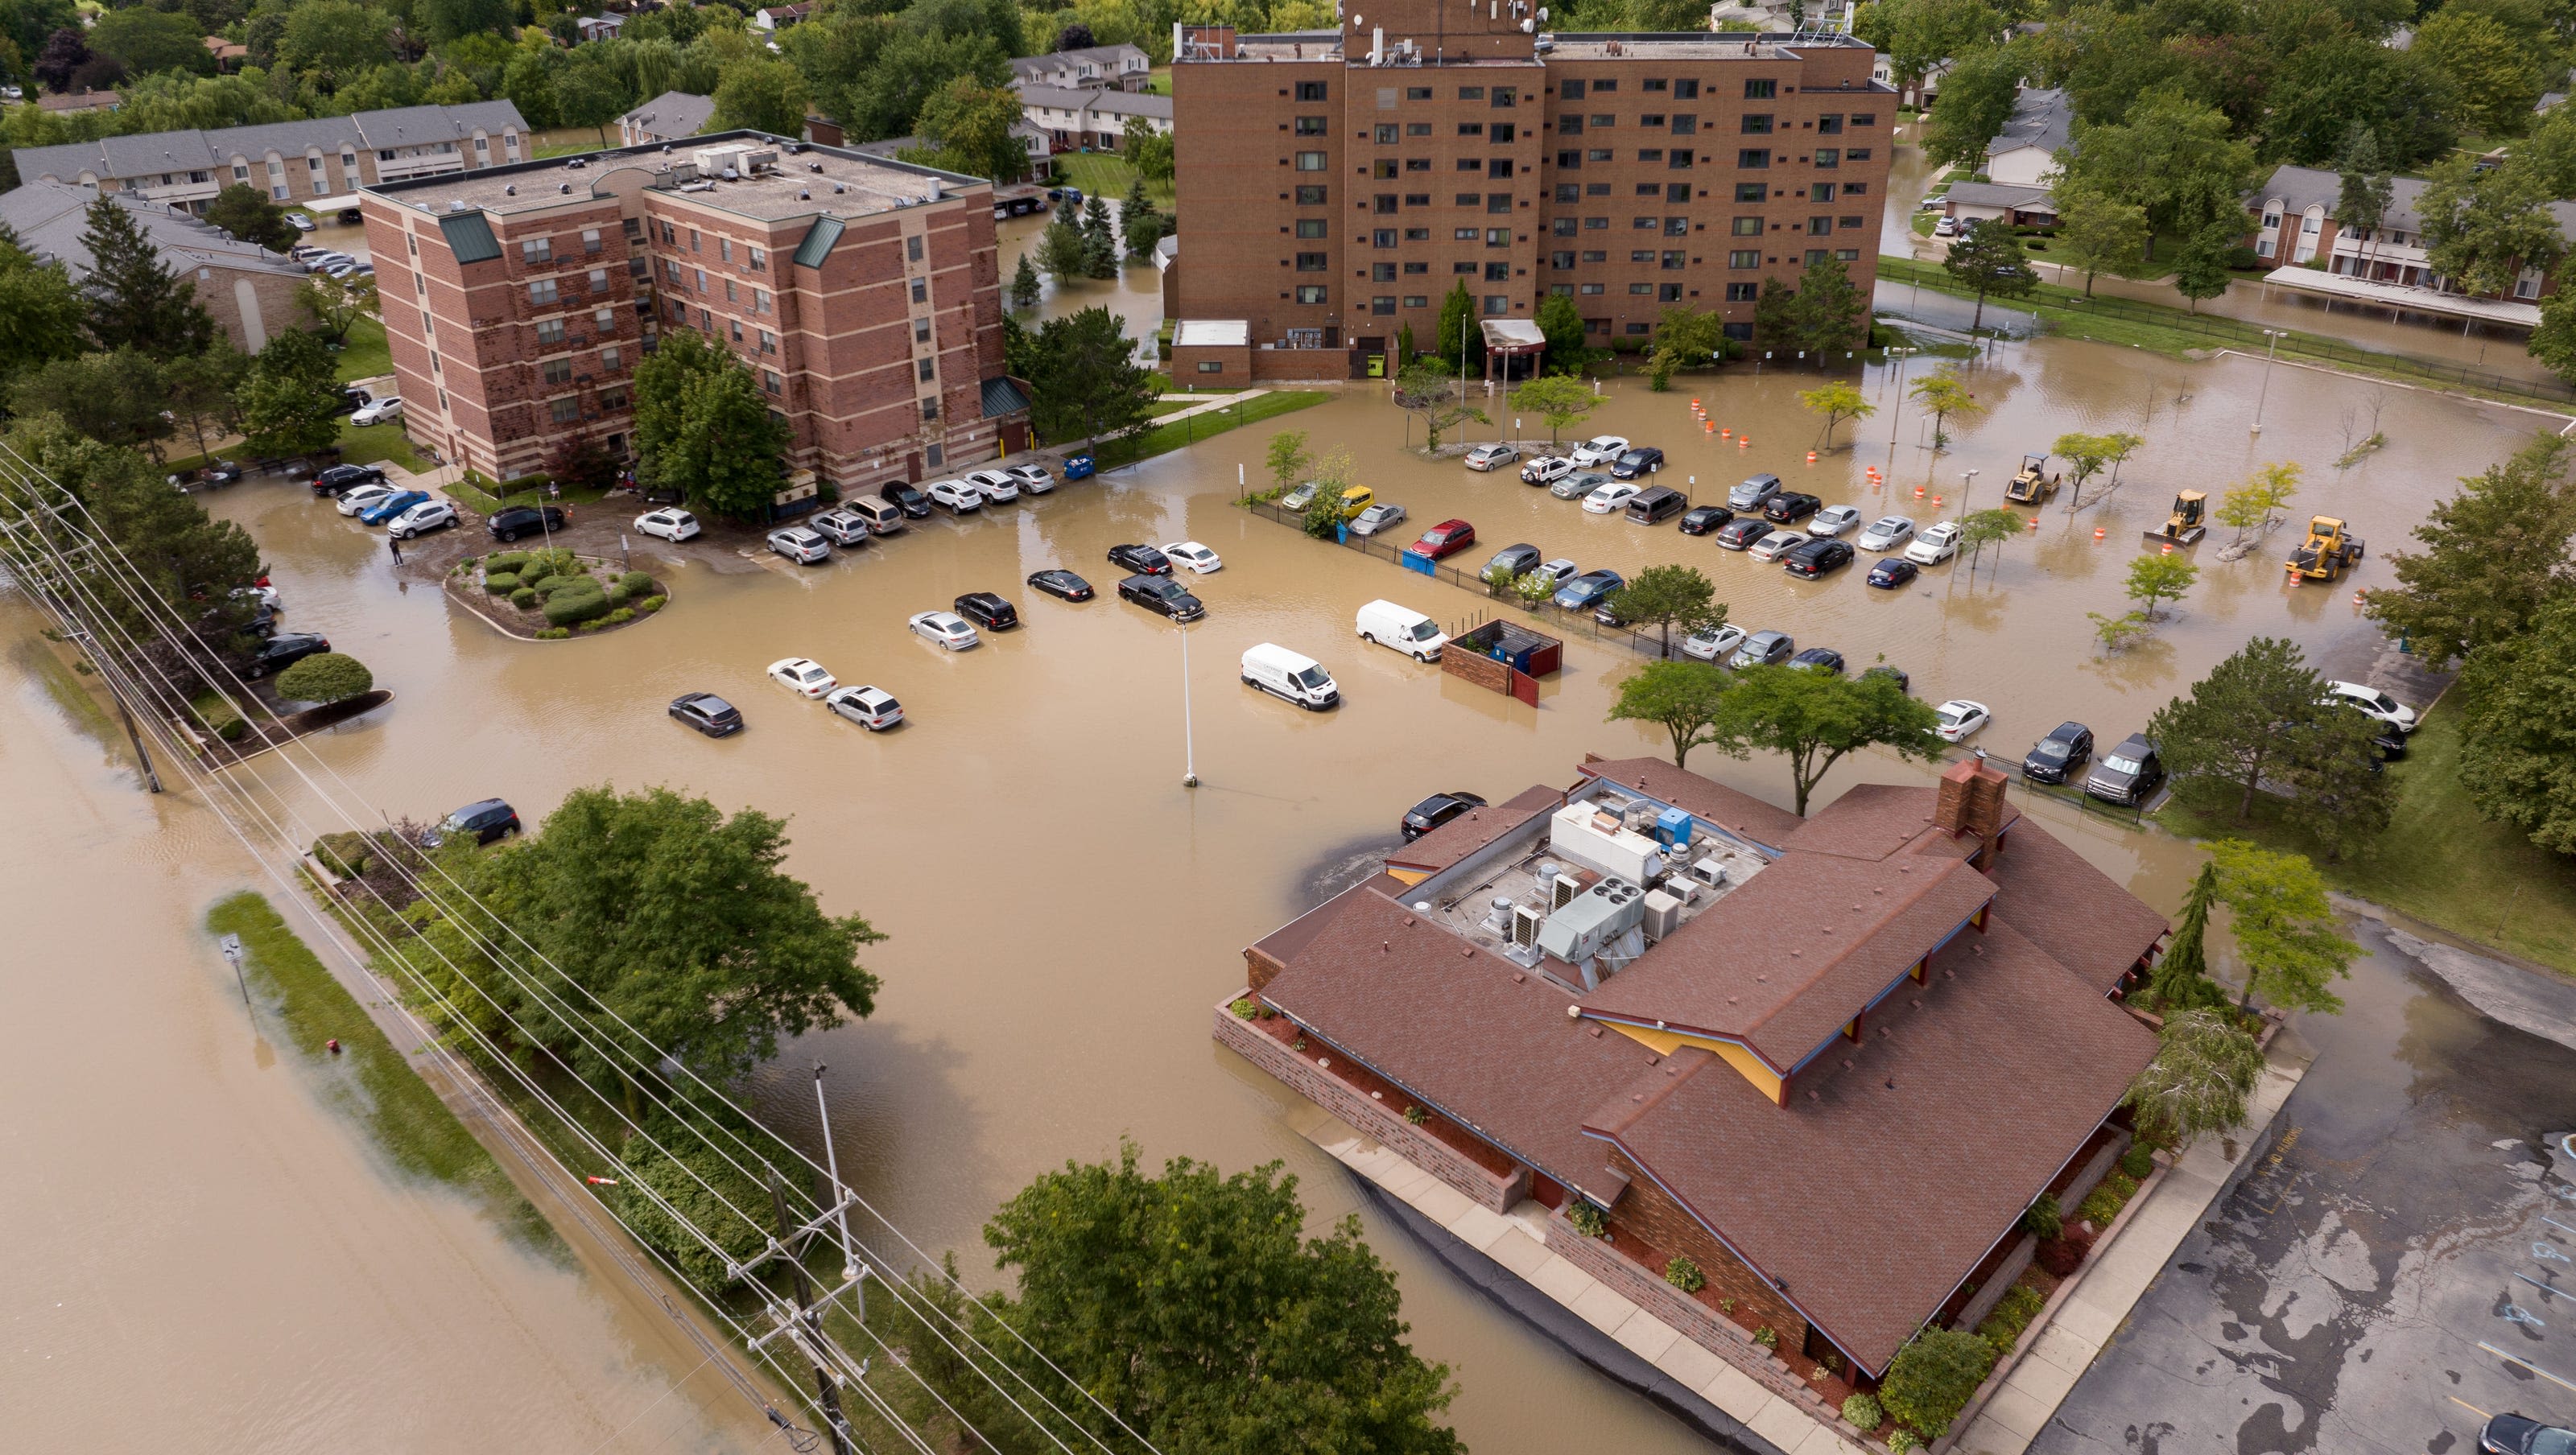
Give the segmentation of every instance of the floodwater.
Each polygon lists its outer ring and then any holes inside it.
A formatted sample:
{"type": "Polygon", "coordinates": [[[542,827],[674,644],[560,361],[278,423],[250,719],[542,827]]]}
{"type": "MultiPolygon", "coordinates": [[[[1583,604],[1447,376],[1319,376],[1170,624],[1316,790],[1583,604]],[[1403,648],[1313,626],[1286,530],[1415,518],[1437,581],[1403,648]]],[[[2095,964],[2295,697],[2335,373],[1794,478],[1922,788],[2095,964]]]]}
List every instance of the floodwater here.
{"type": "MultiPolygon", "coordinates": [[[[1104,280],[1056,279],[1040,268],[1041,298],[1031,313],[1037,321],[1067,316],[1082,309],[1101,305],[1124,319],[1126,336],[1140,342],[1151,341],[1163,322],[1162,273],[1150,263],[1122,262],[1117,278],[1104,280]]],[[[1032,253],[1052,216],[1044,212],[996,221],[999,271],[1006,290],[1021,257],[1032,253]]],[[[1122,210],[1120,199],[1110,198],[1109,204],[1113,217],[1122,210]]]]}
{"type": "MultiPolygon", "coordinates": [[[[1241,984],[1241,948],[1314,900],[1322,878],[1392,840],[1395,818],[1425,792],[1569,782],[1583,752],[1657,753],[1654,735],[1602,720],[1633,654],[1577,635],[1535,710],[1355,640],[1353,610],[1384,595],[1458,622],[1493,604],[1252,516],[1228,503],[1281,427],[1352,450],[1359,477],[1425,524],[1464,514],[1493,546],[1523,538],[1589,565],[1702,564],[1739,621],[1907,667],[1923,697],[1974,696],[1996,709],[1984,743],[2009,755],[2070,715],[2115,738],[2250,634],[2290,633],[2348,672],[2374,650],[2342,587],[2287,589],[2274,547],[2229,567],[2202,544],[2203,581],[2147,648],[2096,658],[2084,612],[2123,610],[2118,578],[2177,485],[2219,490],[2262,460],[2299,459],[2311,472],[2295,509],[2346,513],[2373,547],[2360,581],[2386,582],[2385,552],[2440,494],[2550,420],[2278,367],[2260,441],[2249,436],[2260,362],[2184,363],[2048,340],[2005,347],[1971,374],[1990,412],[1934,460],[1911,409],[1864,422],[1857,450],[1803,462],[1813,427],[1790,397],[1813,377],[1735,371],[1656,396],[1625,380],[1581,428],[1661,443],[1704,497],[1758,468],[1877,514],[1981,472],[1970,505],[1994,504],[2021,451],[2069,430],[2135,429],[2150,440],[2116,495],[2076,515],[2056,506],[1971,586],[1960,567],[1934,568],[1913,591],[1869,592],[1856,571],[1804,585],[1703,540],[1593,516],[1516,481],[1401,454],[1405,418],[1367,391],[961,523],[939,519],[806,570],[769,558],[664,564],[674,604],[640,628],[555,645],[510,642],[393,570],[376,537],[280,482],[249,482],[210,502],[258,536],[295,626],[369,661],[396,701],[312,747],[375,805],[421,818],[497,793],[535,820],[577,785],[666,785],[791,818],[791,863],[833,912],[862,912],[892,937],[866,955],[885,983],[872,1021],[807,1038],[749,1089],[787,1134],[818,1144],[806,1065],[825,1061],[841,1167],[913,1239],[991,1280],[978,1229],[997,1204],[1048,1167],[1114,1155],[1119,1140],[1236,1169],[1283,1159],[1319,1218],[1357,1211],[1401,1281],[1417,1347],[1456,1371],[1455,1425],[1473,1449],[1704,1449],[1693,1435],[1490,1306],[1361,1209],[1344,1173],[1284,1127],[1276,1085],[1209,1043],[1212,1007],[1241,984]],[[1027,573],[1061,563],[1110,588],[1109,545],[1190,538],[1222,552],[1225,570],[1190,582],[1211,614],[1184,635],[1113,597],[1073,606],[1025,591],[1027,573]],[[896,694],[910,723],[873,737],[766,683],[765,665],[793,654],[896,694]],[[1263,640],[1315,655],[1342,683],[1345,706],[1311,716],[1240,685],[1237,656],[1263,640]],[[954,656],[906,633],[904,618],[979,588],[1011,595],[1028,625],[954,656]],[[710,743],[667,721],[662,704],[695,688],[742,704],[750,731],[710,743]],[[2338,475],[2342,409],[2378,394],[2388,449],[2338,475]],[[1694,391],[1753,448],[1686,436],[1694,391]],[[1860,478],[1870,461],[1892,470],[1876,494],[1860,478]]],[[[260,1074],[190,924],[206,899],[248,871],[194,810],[121,795],[95,747],[50,724],[22,689],[6,741],[16,774],[85,825],[72,850],[17,840],[15,885],[141,874],[156,886],[111,931],[172,961],[157,978],[24,976],[9,991],[40,1055],[5,1064],[47,1150],[35,1202],[11,1223],[60,1229],[40,1265],[12,1277],[90,1311],[67,1388],[42,1391],[56,1421],[127,1397],[109,1386],[145,1316],[56,1272],[97,1268],[132,1238],[133,1208],[183,1185],[193,1210],[266,1200],[293,1167],[285,1227],[253,1226],[237,1253],[178,1223],[239,1291],[233,1304],[195,1295],[149,1336],[222,1346],[238,1380],[179,1384],[237,1446],[349,1413],[499,1421],[534,1375],[504,1361],[543,1308],[577,1324],[568,1278],[506,1252],[456,1214],[430,1231],[285,1073],[260,1074]],[[307,1328],[320,1274],[281,1261],[321,1229],[359,1303],[406,1314],[402,1331],[307,1328]],[[302,1349],[366,1358],[391,1342],[421,1361],[361,1380],[304,1377],[302,1349]],[[87,1062],[79,1024],[116,1027],[116,1062],[87,1062]],[[480,1384],[494,1393],[459,1415],[449,1395],[480,1384]],[[464,1248],[506,1273],[454,1274],[464,1248]],[[102,1178],[133,1189],[133,1203],[90,1190],[102,1178]]],[[[2152,903],[2172,909],[2194,865],[2183,846],[2039,801],[2028,808],[2152,903]]],[[[85,927],[75,892],[20,896],[36,964],[66,964],[85,927]]],[[[1785,803],[1781,765],[1700,754],[1691,765],[1785,803]]],[[[594,1309],[574,1384],[625,1380],[594,1309]]],[[[1843,766],[1826,789],[1923,771],[1872,757],[1843,766]]],[[[272,763],[246,773],[294,800],[272,763]]],[[[1894,382],[1870,370],[1863,389],[1892,402],[1894,382]]],[[[136,952],[81,963],[152,964],[136,952]]]]}

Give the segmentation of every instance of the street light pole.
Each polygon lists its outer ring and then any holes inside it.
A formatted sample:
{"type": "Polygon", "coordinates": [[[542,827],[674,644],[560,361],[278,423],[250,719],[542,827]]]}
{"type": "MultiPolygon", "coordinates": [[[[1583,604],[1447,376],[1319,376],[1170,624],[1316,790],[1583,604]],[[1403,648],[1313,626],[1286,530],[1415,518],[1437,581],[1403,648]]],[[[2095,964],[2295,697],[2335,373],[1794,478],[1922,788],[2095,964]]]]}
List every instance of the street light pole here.
{"type": "MultiPolygon", "coordinates": [[[[832,1128],[823,1083],[826,1067],[818,1062],[813,1064],[813,1083],[817,1098],[819,1120],[827,1153],[827,1171],[830,1181],[841,1248],[844,1255],[844,1281],[856,1281],[862,1271],[856,1258],[847,1225],[845,1191],[838,1175],[832,1128]]],[[[864,1315],[864,1291],[861,1296],[862,1319],[864,1315]]]]}
{"type": "Polygon", "coordinates": [[[1194,733],[1191,717],[1189,659],[1186,628],[1180,628],[1182,650],[1184,726],[1185,744],[1185,774],[1183,782],[1185,787],[1194,788],[1201,784],[1194,767],[1194,733]]]}
{"type": "Polygon", "coordinates": [[[2279,338],[2286,336],[2286,331],[2267,328],[2261,331],[2267,336],[2266,366],[2258,396],[2257,412],[2251,427],[2251,433],[2259,435],[2263,427],[2262,419],[2265,402],[2268,396],[2268,384],[2273,360],[2279,338]]]}
{"type": "Polygon", "coordinates": [[[1963,482],[1960,499],[1960,515],[1963,520],[1967,512],[1967,504],[1970,490],[1974,479],[1981,471],[1975,468],[1963,469],[1963,482]]]}

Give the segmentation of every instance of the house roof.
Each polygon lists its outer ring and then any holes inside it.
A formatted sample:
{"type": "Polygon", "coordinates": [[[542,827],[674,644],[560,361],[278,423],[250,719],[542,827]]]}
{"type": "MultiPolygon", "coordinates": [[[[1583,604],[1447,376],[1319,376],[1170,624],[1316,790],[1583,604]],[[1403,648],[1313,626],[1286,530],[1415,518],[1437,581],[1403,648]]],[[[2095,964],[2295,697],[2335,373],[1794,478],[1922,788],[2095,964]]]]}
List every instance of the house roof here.
{"type": "Polygon", "coordinates": [[[45,94],[36,99],[40,110],[55,112],[67,112],[121,106],[122,96],[111,88],[71,94],[45,94]]]}
{"type": "Polygon", "coordinates": [[[2056,214],[2057,207],[2050,188],[2043,186],[2000,183],[1959,182],[1953,184],[1943,196],[1950,203],[1972,206],[1984,206],[2056,214]]]}
{"type": "Polygon", "coordinates": [[[1999,134],[1987,145],[1986,154],[1991,158],[2032,147],[2053,154],[2070,144],[2073,116],[2071,104],[2063,90],[2025,86],[2016,96],[2013,113],[1999,134]]]}
{"type": "Polygon", "coordinates": [[[275,152],[284,157],[352,149],[382,149],[468,140],[478,131],[490,134],[528,129],[513,103],[501,100],[449,106],[426,105],[214,130],[184,130],[105,138],[93,142],[16,149],[13,153],[21,177],[76,180],[83,174],[120,179],[174,171],[211,170],[275,152]]]}
{"type": "Polygon", "coordinates": [[[980,401],[982,417],[990,419],[1028,412],[1032,403],[1014,382],[1006,376],[980,381],[980,401]]]}
{"type": "MultiPolygon", "coordinates": [[[[2340,197],[2340,176],[2335,171],[2284,164],[2247,196],[2248,205],[2268,208],[2276,203],[2284,214],[2296,215],[2318,206],[2328,218],[2335,216],[2340,197]]],[[[2419,204],[2426,184],[2418,178],[2398,177],[2391,179],[2391,202],[2380,224],[2391,231],[2418,232],[2422,226],[2419,204]]],[[[2560,200],[2547,204],[2563,236],[2576,240],[2576,201],[2560,200]]]]}
{"type": "Polygon", "coordinates": [[[1986,870],[2000,889],[1994,915],[2042,946],[2076,978],[2106,994],[2170,929],[2166,919],[2036,822],[2027,820],[2011,826],[2003,852],[1991,860],[1986,870]]]}
{"type": "Polygon", "coordinates": [[[1753,796],[1655,758],[1600,759],[1588,757],[1579,770],[1586,778],[1607,780],[1679,809],[1767,848],[1776,848],[1803,825],[1804,819],[1753,796]]]}
{"type": "Polygon", "coordinates": [[[662,93],[620,118],[621,124],[632,126],[656,136],[675,139],[695,136],[705,128],[715,108],[713,97],[674,90],[662,93]]]}
{"type": "Polygon", "coordinates": [[[1016,78],[1026,80],[1052,73],[1087,61],[1104,67],[1108,74],[1115,75],[1134,68],[1131,62],[1151,60],[1139,46],[1122,44],[1081,48],[1013,59],[1010,64],[1016,78]]]}
{"type": "Polygon", "coordinates": [[[1218,320],[1184,319],[1176,322],[1173,343],[1177,346],[1202,347],[1245,347],[1249,341],[1249,323],[1243,320],[1218,320]]]}
{"type": "MultiPolygon", "coordinates": [[[[1927,787],[1875,783],[1855,785],[1809,818],[1784,843],[1787,849],[1850,858],[1882,859],[1910,847],[1927,847],[1964,856],[1979,845],[1974,834],[1955,838],[1934,828],[1937,791],[1927,787]]],[[[2022,816],[2007,799],[2001,827],[2010,830],[2022,816]]]]}
{"type": "MultiPolygon", "coordinates": [[[[253,243],[240,241],[212,225],[126,193],[108,193],[154,243],[164,261],[185,279],[201,266],[302,278],[304,270],[287,258],[253,243]]],[[[86,211],[102,195],[96,188],[38,179],[0,195],[0,220],[40,262],[61,262],[76,283],[90,272],[91,256],[81,236],[87,229],[86,211]]]]}
{"type": "Polygon", "coordinates": [[[1470,810],[1387,855],[1386,863],[1393,867],[1437,873],[1466,860],[1564,804],[1564,793],[1540,785],[1526,790],[1502,804],[1470,810]]]}
{"type": "Polygon", "coordinates": [[[1137,116],[1169,122],[1174,114],[1172,97],[1146,93],[1127,92],[1107,87],[1070,88],[1031,84],[1019,88],[1023,106],[1137,116]]]}

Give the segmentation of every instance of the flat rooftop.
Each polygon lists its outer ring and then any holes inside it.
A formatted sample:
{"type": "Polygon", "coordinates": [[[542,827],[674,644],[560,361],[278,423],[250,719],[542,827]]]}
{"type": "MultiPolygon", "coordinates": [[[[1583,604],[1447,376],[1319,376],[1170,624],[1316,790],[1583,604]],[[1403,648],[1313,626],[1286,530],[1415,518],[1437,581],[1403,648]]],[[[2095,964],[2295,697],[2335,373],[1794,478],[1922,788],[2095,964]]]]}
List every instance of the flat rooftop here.
{"type": "MultiPolygon", "coordinates": [[[[1794,59],[1798,51],[1864,46],[1852,37],[1828,33],[1793,35],[1732,32],[1669,32],[1647,33],[1573,32],[1550,35],[1548,50],[1539,51],[1533,38],[1532,55],[1524,57],[1437,56],[1438,40],[1418,34],[1403,35],[1387,34],[1388,56],[1383,69],[1527,65],[1533,62],[1614,59],[1694,59],[1765,60],[1794,59]],[[1423,51],[1419,56],[1396,56],[1392,48],[1401,40],[1410,40],[1423,51]]],[[[1346,36],[1333,29],[1238,36],[1236,60],[1346,60],[1353,65],[1364,65],[1370,43],[1369,35],[1346,36]]],[[[1893,94],[1889,87],[1869,87],[1893,94]]]]}
{"type": "Polygon", "coordinates": [[[640,166],[657,173],[651,189],[690,197],[711,207],[766,221],[818,216],[850,218],[878,215],[975,191],[989,192],[990,182],[897,160],[750,131],[735,131],[665,143],[652,143],[440,176],[377,184],[361,190],[439,216],[462,210],[504,215],[539,210],[591,194],[594,182],[613,172],[640,166]],[[728,178],[698,172],[698,154],[734,146],[776,154],[776,167],[728,178]]]}

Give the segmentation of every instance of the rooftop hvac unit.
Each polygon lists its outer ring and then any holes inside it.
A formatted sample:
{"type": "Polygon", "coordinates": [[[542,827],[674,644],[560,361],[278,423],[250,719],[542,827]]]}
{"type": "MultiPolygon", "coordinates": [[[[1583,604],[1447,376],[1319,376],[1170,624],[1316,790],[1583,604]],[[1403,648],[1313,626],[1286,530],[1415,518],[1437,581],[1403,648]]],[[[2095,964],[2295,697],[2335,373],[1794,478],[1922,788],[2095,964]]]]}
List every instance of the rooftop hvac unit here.
{"type": "Polygon", "coordinates": [[[1485,928],[1499,932],[1509,929],[1516,902],[1507,896],[1496,896],[1490,902],[1485,928]]]}
{"type": "Polygon", "coordinates": [[[1669,894],[1659,890],[1647,894],[1643,900],[1644,910],[1643,924],[1647,938],[1653,941],[1661,941],[1680,926],[1683,901],[1669,894]]]}
{"type": "Polygon", "coordinates": [[[1511,943],[1517,946],[1534,947],[1537,943],[1548,912],[1532,905],[1519,904],[1514,906],[1511,928],[1511,943]]]}
{"type": "Polygon", "coordinates": [[[1549,907],[1551,911],[1562,908],[1578,897],[1584,891],[1578,881],[1571,875],[1559,874],[1550,885],[1549,907]]]}
{"type": "Polygon", "coordinates": [[[1548,917],[1542,927],[1538,946],[1552,956],[1578,966],[1594,958],[1603,948],[1642,923],[1644,893],[1634,884],[1618,880],[1603,880],[1548,917]]]}

